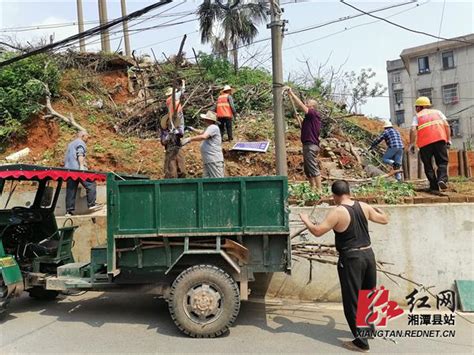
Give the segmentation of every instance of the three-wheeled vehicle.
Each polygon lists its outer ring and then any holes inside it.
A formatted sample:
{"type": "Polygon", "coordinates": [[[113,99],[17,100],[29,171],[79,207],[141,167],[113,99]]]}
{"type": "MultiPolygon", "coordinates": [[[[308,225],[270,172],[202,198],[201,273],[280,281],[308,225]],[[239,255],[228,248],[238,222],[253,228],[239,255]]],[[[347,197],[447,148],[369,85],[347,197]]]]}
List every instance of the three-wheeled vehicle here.
{"type": "Polygon", "coordinates": [[[249,282],[255,281],[255,273],[289,272],[291,265],[291,248],[289,234],[286,178],[276,176],[209,179],[184,179],[150,180],[146,177],[109,174],[25,165],[0,165],[0,203],[6,199],[5,209],[0,211],[0,258],[1,280],[0,307],[4,311],[9,300],[26,290],[33,298],[54,299],[60,292],[85,290],[145,292],[163,297],[167,300],[171,317],[182,332],[193,337],[214,337],[225,333],[238,315],[241,300],[246,300],[249,293],[249,282]],[[107,243],[92,248],[90,262],[74,262],[72,248],[76,226],[72,224],[58,228],[54,214],[62,183],[68,179],[79,179],[93,181],[106,181],[107,201],[107,243]],[[30,206],[20,205],[7,208],[12,196],[3,192],[9,180],[10,193],[23,181],[35,181],[35,189],[30,206]]]}

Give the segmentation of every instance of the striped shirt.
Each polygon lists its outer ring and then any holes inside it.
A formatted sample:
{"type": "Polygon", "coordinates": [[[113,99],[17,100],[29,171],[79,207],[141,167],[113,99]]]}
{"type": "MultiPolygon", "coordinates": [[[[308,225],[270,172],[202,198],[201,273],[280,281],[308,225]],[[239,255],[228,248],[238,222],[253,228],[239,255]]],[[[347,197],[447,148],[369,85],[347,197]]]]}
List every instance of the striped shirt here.
{"type": "Polygon", "coordinates": [[[404,148],[404,146],[399,132],[393,128],[392,127],[390,128],[386,128],[382,134],[376,139],[375,139],[371,145],[371,147],[375,147],[376,146],[383,140],[385,141],[389,149],[390,148],[404,148]]]}

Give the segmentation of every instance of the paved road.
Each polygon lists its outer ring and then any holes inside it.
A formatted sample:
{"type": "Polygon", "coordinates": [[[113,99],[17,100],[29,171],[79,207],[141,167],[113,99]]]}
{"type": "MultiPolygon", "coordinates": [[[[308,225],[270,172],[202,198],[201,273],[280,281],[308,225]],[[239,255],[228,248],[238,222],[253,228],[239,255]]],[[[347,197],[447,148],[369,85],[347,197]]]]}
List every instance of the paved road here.
{"type": "MultiPolygon", "coordinates": [[[[340,339],[349,339],[350,335],[340,305],[323,303],[313,304],[298,304],[293,302],[273,300],[267,301],[244,302],[238,319],[228,335],[217,339],[191,339],[180,334],[169,317],[165,302],[149,295],[88,292],[85,296],[63,297],[58,301],[46,302],[33,300],[26,296],[15,300],[10,305],[10,315],[0,326],[0,353],[96,353],[248,353],[350,353],[340,347],[340,339]]],[[[473,342],[474,332],[473,325],[461,318],[457,318],[455,339],[418,339],[398,339],[397,344],[380,338],[371,342],[371,353],[470,353],[474,352],[473,342]]],[[[390,322],[390,329],[406,329],[407,317],[390,322]]],[[[470,322],[474,321],[474,316],[469,316],[470,322]]]]}

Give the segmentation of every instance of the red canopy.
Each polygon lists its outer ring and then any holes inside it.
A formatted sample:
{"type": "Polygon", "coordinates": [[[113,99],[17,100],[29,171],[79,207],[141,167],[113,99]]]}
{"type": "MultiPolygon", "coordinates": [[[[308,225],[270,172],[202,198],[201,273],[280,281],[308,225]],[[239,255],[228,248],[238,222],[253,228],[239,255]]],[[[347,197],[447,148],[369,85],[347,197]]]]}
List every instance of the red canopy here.
{"type": "Polygon", "coordinates": [[[53,169],[49,169],[39,170],[24,170],[20,169],[4,170],[0,170],[0,179],[15,179],[38,180],[49,179],[57,181],[58,180],[68,180],[66,179],[89,181],[106,181],[106,174],[94,172],[78,171],[63,169],[53,169]]]}

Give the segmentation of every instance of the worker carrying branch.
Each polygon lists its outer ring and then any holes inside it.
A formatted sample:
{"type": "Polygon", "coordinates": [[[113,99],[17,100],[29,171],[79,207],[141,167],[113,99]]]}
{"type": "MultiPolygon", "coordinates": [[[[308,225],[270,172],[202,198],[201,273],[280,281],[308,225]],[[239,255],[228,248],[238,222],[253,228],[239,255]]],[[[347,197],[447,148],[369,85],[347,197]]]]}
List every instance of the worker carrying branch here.
{"type": "Polygon", "coordinates": [[[376,139],[372,143],[369,149],[371,150],[375,148],[383,139],[387,145],[387,149],[383,157],[383,162],[390,165],[393,169],[392,173],[394,173],[397,181],[402,182],[402,169],[401,171],[403,156],[403,152],[404,146],[401,137],[400,133],[394,128],[390,122],[386,122],[384,125],[384,132],[376,139]]]}
{"type": "Polygon", "coordinates": [[[167,115],[163,117],[160,123],[161,133],[160,137],[162,145],[165,147],[165,153],[164,170],[165,178],[182,178],[186,176],[185,159],[181,147],[181,139],[184,134],[184,117],[183,108],[180,101],[182,95],[185,89],[185,81],[182,80],[181,90],[175,90],[174,107],[173,106],[173,88],[171,87],[167,88],[165,95],[167,96],[166,103],[168,110],[167,115]]]}
{"type": "Polygon", "coordinates": [[[415,154],[415,141],[420,150],[420,157],[423,163],[425,172],[430,184],[429,188],[431,193],[438,194],[440,189],[447,190],[448,174],[447,170],[448,164],[448,148],[451,144],[451,134],[449,125],[445,116],[440,110],[430,109],[431,105],[431,100],[427,97],[419,97],[415,103],[416,114],[413,119],[412,126],[410,133],[410,153],[415,154]],[[432,161],[433,156],[435,160],[437,169],[435,172],[432,161]]]}
{"type": "Polygon", "coordinates": [[[321,128],[321,116],[317,109],[317,102],[313,99],[308,99],[304,104],[292,90],[291,88],[286,86],[284,89],[288,94],[291,101],[300,109],[305,113],[304,119],[300,122],[301,130],[301,141],[303,145],[303,150],[304,172],[312,188],[320,192],[322,191],[322,186],[319,162],[318,158],[320,151],[320,139],[319,139],[321,128]]]}
{"type": "Polygon", "coordinates": [[[224,134],[227,130],[228,141],[233,141],[233,135],[232,122],[235,118],[237,114],[234,103],[233,99],[232,94],[234,90],[229,85],[225,85],[219,96],[217,100],[216,111],[217,117],[220,124],[220,132],[223,141],[224,134]]]}
{"type": "Polygon", "coordinates": [[[352,200],[348,183],[342,179],[334,182],[331,188],[334,201],[337,206],[329,211],[324,221],[317,225],[312,222],[306,214],[300,214],[300,218],[314,236],[319,237],[333,229],[335,236],[335,243],[339,256],[337,267],[341,288],[343,306],[345,317],[355,339],[342,344],[351,351],[369,352],[369,344],[367,339],[360,337],[356,323],[356,315],[359,290],[373,290],[376,286],[376,262],[370,239],[368,224],[369,220],[378,224],[388,224],[388,217],[384,212],[365,203],[352,200]]]}

